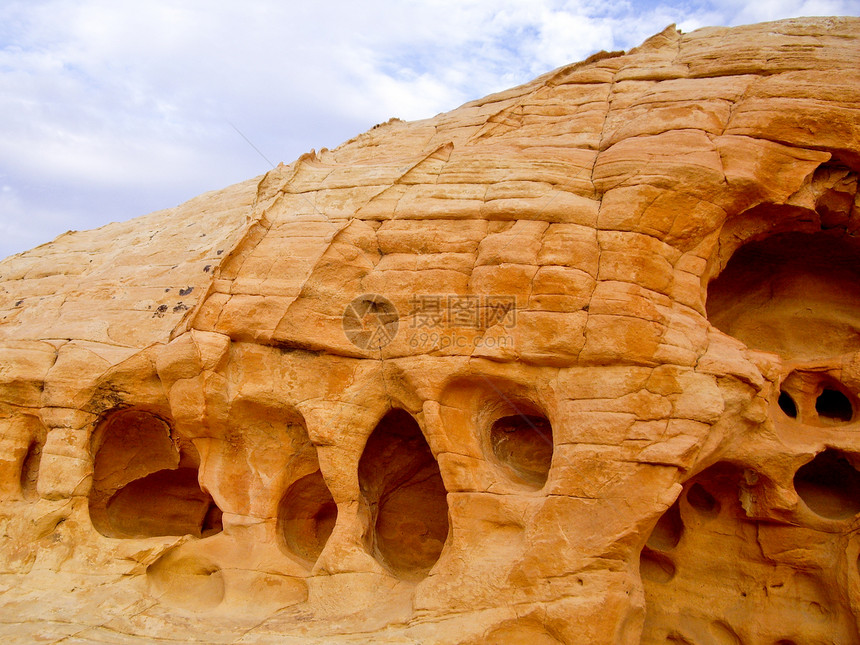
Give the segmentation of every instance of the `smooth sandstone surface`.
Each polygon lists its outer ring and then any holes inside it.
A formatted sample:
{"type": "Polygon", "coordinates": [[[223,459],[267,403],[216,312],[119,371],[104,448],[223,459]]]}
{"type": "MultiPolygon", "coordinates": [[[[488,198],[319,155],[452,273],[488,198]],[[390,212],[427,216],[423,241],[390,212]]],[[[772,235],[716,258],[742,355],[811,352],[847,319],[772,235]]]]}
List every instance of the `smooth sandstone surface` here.
{"type": "Polygon", "coordinates": [[[4,643],[155,643],[642,644],[846,645],[860,641],[860,18],[817,18],[680,33],[672,26],[630,52],[604,53],[425,121],[384,123],[333,150],[314,151],[253,180],[196,198],[176,208],[88,232],[74,232],[0,263],[0,639],[4,643]]]}

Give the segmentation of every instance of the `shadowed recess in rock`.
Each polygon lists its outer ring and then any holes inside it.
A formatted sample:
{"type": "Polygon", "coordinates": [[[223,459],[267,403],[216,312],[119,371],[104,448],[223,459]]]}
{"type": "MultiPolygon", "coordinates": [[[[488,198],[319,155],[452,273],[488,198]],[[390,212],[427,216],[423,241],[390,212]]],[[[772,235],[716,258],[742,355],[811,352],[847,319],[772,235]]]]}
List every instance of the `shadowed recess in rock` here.
{"type": "Polygon", "coordinates": [[[324,481],[321,472],[317,471],[299,479],[290,486],[279,504],[278,519],[279,534],[285,546],[293,553],[310,562],[315,562],[322,551],[334,527],[337,517],[337,507],[324,481]]]}
{"type": "Polygon", "coordinates": [[[504,465],[519,479],[533,488],[540,488],[546,483],[553,454],[553,440],[552,429],[548,419],[541,415],[524,413],[502,417],[494,422],[490,431],[490,441],[493,453],[497,460],[504,465]]]}
{"type": "Polygon", "coordinates": [[[416,421],[405,410],[393,409],[381,420],[369,438],[359,463],[359,481],[362,493],[371,510],[373,527],[372,534],[373,552],[380,561],[401,578],[413,580],[423,578],[438,559],[448,534],[448,516],[447,495],[437,463],[416,421]]]}
{"type": "MultiPolygon", "coordinates": [[[[720,504],[705,488],[701,483],[693,483],[686,491],[686,502],[694,509],[705,516],[715,516],[719,514],[720,508],[720,504]]],[[[677,520],[680,522],[680,515],[677,520]]]]}
{"type": "Polygon", "coordinates": [[[783,380],[777,404],[785,415],[806,425],[833,428],[853,423],[858,400],[849,387],[830,374],[819,368],[793,370],[783,380]]]}
{"type": "MultiPolygon", "coordinates": [[[[528,645],[559,645],[565,642],[562,637],[553,634],[552,630],[535,618],[524,618],[517,620],[511,620],[495,627],[480,636],[480,645],[508,645],[518,643],[528,643],[528,645]]],[[[476,641],[469,641],[463,645],[476,645],[476,641]]]]}
{"type": "Polygon", "coordinates": [[[797,418],[798,414],[798,411],[796,403],[791,395],[785,391],[781,391],[778,398],[778,404],[781,410],[790,418],[797,418]]]}
{"type": "Polygon", "coordinates": [[[34,439],[29,445],[22,464],[20,484],[22,496],[25,500],[32,501],[38,498],[37,488],[38,476],[41,460],[44,438],[40,439],[34,439]]]}
{"type": "Polygon", "coordinates": [[[112,529],[124,535],[139,537],[145,536],[193,534],[198,536],[217,531],[220,524],[220,518],[216,511],[209,512],[214,506],[210,497],[200,489],[197,480],[197,468],[180,468],[175,470],[161,470],[129,483],[114,494],[107,502],[107,513],[112,529]]]}
{"type": "Polygon", "coordinates": [[[640,575],[645,579],[659,583],[667,583],[675,576],[676,568],[670,557],[646,546],[643,550],[640,557],[640,575]]]}
{"type": "Polygon", "coordinates": [[[677,500],[659,519],[647,541],[647,545],[653,549],[664,551],[673,549],[680,541],[684,528],[680,513],[679,504],[677,500]]]}
{"type": "MultiPolygon", "coordinates": [[[[795,635],[805,636],[798,642],[821,643],[852,643],[854,634],[853,615],[837,600],[838,590],[835,559],[839,556],[825,538],[810,542],[807,531],[797,532],[795,526],[749,518],[742,501],[764,494],[760,489],[750,490],[742,467],[720,461],[688,481],[676,503],[661,517],[640,556],[640,570],[646,597],[646,614],[641,645],[676,643],[779,643],[796,641],[795,635]]],[[[765,479],[759,476],[757,486],[765,479]]]]}
{"type": "Polygon", "coordinates": [[[684,526],[680,515],[679,500],[676,500],[670,508],[661,516],[648,538],[640,556],[640,575],[645,579],[659,583],[667,583],[675,576],[676,568],[671,555],[672,550],[679,544],[684,531],[684,526]]]}
{"type": "Polygon", "coordinates": [[[204,609],[216,606],[223,600],[225,592],[224,576],[222,570],[207,558],[200,556],[181,555],[180,549],[172,549],[147,568],[147,576],[151,591],[164,602],[191,609],[204,609]]]}
{"type": "Polygon", "coordinates": [[[95,451],[93,481],[89,502],[90,515],[95,528],[105,536],[126,538],[189,534],[199,538],[221,531],[221,513],[209,494],[201,490],[198,480],[199,457],[191,442],[175,441],[168,423],[153,413],[137,410],[124,410],[109,414],[99,426],[94,436],[93,447],[95,451]]]}
{"type": "Polygon", "coordinates": [[[753,348],[775,352],[792,359],[805,360],[837,355],[860,350],[860,291],[856,288],[860,280],[860,240],[836,230],[816,233],[784,233],[746,244],[734,253],[722,273],[708,286],[707,308],[708,318],[716,327],[753,348]]]}
{"type": "Polygon", "coordinates": [[[854,415],[853,407],[848,397],[841,391],[834,389],[824,388],[816,400],[815,407],[817,413],[820,418],[830,419],[837,422],[850,422],[854,415]]]}
{"type": "Polygon", "coordinates": [[[823,517],[839,520],[849,519],[860,512],[860,474],[839,451],[828,449],[818,455],[810,462],[799,469],[794,478],[794,487],[800,497],[809,509],[823,517]]]}

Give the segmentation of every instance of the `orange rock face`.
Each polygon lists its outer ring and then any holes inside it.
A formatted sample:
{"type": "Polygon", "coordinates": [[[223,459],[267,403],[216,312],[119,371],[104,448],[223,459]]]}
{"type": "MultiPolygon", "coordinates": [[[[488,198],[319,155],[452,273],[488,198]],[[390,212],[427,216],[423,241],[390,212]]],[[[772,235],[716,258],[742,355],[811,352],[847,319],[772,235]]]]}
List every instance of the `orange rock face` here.
{"type": "Polygon", "coordinates": [[[331,151],[309,154],[264,176],[130,222],[72,234],[0,263],[0,632],[4,643],[511,643],[846,644],[860,642],[860,274],[860,19],[830,18],[658,34],[628,53],[605,53],[426,121],[385,123],[331,151]]]}

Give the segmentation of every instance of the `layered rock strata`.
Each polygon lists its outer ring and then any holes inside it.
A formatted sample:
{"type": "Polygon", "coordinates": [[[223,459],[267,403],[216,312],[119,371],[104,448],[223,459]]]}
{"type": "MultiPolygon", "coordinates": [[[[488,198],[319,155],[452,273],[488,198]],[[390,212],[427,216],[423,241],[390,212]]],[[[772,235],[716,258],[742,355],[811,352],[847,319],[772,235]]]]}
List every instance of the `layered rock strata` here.
{"type": "Polygon", "coordinates": [[[604,53],[425,121],[384,123],[335,149],[312,153],[250,181],[197,198],[179,207],[89,232],[74,232],[0,263],[0,629],[4,642],[123,643],[639,643],[848,644],[860,641],[860,197],[860,19],[827,17],[681,34],[672,26],[630,52],[604,53]]]}

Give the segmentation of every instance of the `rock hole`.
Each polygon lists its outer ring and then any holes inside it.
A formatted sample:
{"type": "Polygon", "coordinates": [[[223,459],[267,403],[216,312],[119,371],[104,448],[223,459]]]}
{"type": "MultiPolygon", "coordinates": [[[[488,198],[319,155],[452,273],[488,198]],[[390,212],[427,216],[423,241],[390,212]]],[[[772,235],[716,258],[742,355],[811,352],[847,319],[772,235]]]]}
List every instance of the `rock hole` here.
{"type": "Polygon", "coordinates": [[[214,502],[211,502],[204,518],[201,530],[201,535],[204,537],[215,534],[223,530],[223,520],[222,522],[223,512],[214,502]]]}
{"type": "Polygon", "coordinates": [[[853,407],[847,396],[838,390],[825,388],[816,400],[815,408],[820,418],[830,419],[835,421],[850,422],[854,414],[853,407]]]}
{"type": "Polygon", "coordinates": [[[848,519],[860,512],[860,473],[837,451],[828,449],[818,455],[809,463],[801,467],[794,476],[794,485],[796,492],[810,510],[825,518],[840,520],[848,519]]]}
{"type": "Polygon", "coordinates": [[[280,502],[278,515],[279,533],[284,545],[293,553],[310,562],[315,562],[321,553],[334,527],[337,516],[337,507],[319,469],[313,473],[305,476],[295,482],[290,486],[280,502]]]}
{"type": "MultiPolygon", "coordinates": [[[[564,641],[552,634],[552,630],[538,620],[530,617],[524,618],[510,619],[494,627],[483,634],[480,640],[480,645],[508,645],[516,643],[527,643],[531,645],[561,645],[564,641]]],[[[476,641],[467,641],[471,644],[476,641]]]]}
{"type": "Polygon", "coordinates": [[[680,509],[678,500],[661,516],[646,543],[652,549],[658,551],[667,551],[676,547],[680,541],[684,528],[680,513],[680,509]]]}
{"type": "Polygon", "coordinates": [[[790,418],[797,418],[798,412],[796,404],[791,395],[784,391],[781,391],[778,398],[778,404],[781,410],[790,418]]]}
{"type": "Polygon", "coordinates": [[[372,549],[376,557],[394,573],[403,579],[416,580],[424,577],[439,558],[449,530],[447,496],[438,465],[416,421],[406,411],[395,409],[384,416],[369,438],[359,463],[359,481],[362,493],[371,510],[372,518],[372,549]]]}
{"type": "Polygon", "coordinates": [[[223,572],[219,567],[204,557],[193,555],[180,555],[180,552],[175,549],[168,552],[147,568],[147,576],[151,591],[165,604],[171,604],[190,609],[205,609],[215,607],[223,601],[225,593],[225,584],[223,572]]]}
{"type": "Polygon", "coordinates": [[[644,547],[640,556],[640,574],[644,579],[663,584],[670,582],[674,578],[676,571],[675,565],[669,557],[662,553],[657,552],[647,547],[644,547]]]}
{"type": "Polygon", "coordinates": [[[196,468],[182,468],[175,470],[161,470],[129,483],[114,494],[108,501],[106,508],[111,528],[117,537],[144,537],[164,535],[181,535],[190,534],[202,538],[206,517],[210,516],[211,498],[199,488],[196,468]]]}
{"type": "Polygon", "coordinates": [[[166,421],[152,413],[140,410],[123,410],[107,415],[99,425],[93,438],[94,459],[93,482],[89,498],[90,517],[95,528],[106,537],[131,538],[189,534],[199,538],[221,531],[221,513],[208,493],[202,490],[198,481],[199,456],[192,443],[175,440],[166,421]]]}
{"type": "Polygon", "coordinates": [[[816,233],[788,232],[749,242],[736,250],[719,276],[709,284],[707,298],[707,316],[714,326],[750,347],[776,353],[793,360],[814,360],[827,356],[838,356],[860,350],[860,336],[856,332],[860,313],[860,291],[856,287],[860,278],[860,238],[833,230],[816,233]]]}
{"type": "Polygon", "coordinates": [[[699,483],[694,483],[687,492],[686,499],[690,506],[704,515],[714,516],[719,515],[720,505],[716,498],[712,495],[699,483]]]}
{"type": "Polygon", "coordinates": [[[21,491],[23,498],[28,501],[33,501],[38,498],[37,485],[43,445],[41,441],[32,441],[29,446],[22,464],[20,483],[21,491]]]}
{"type": "Polygon", "coordinates": [[[498,461],[509,469],[517,478],[530,487],[540,489],[546,483],[551,464],[553,452],[553,439],[552,428],[547,418],[536,414],[515,414],[500,418],[493,423],[490,432],[490,441],[493,453],[498,461]]]}

